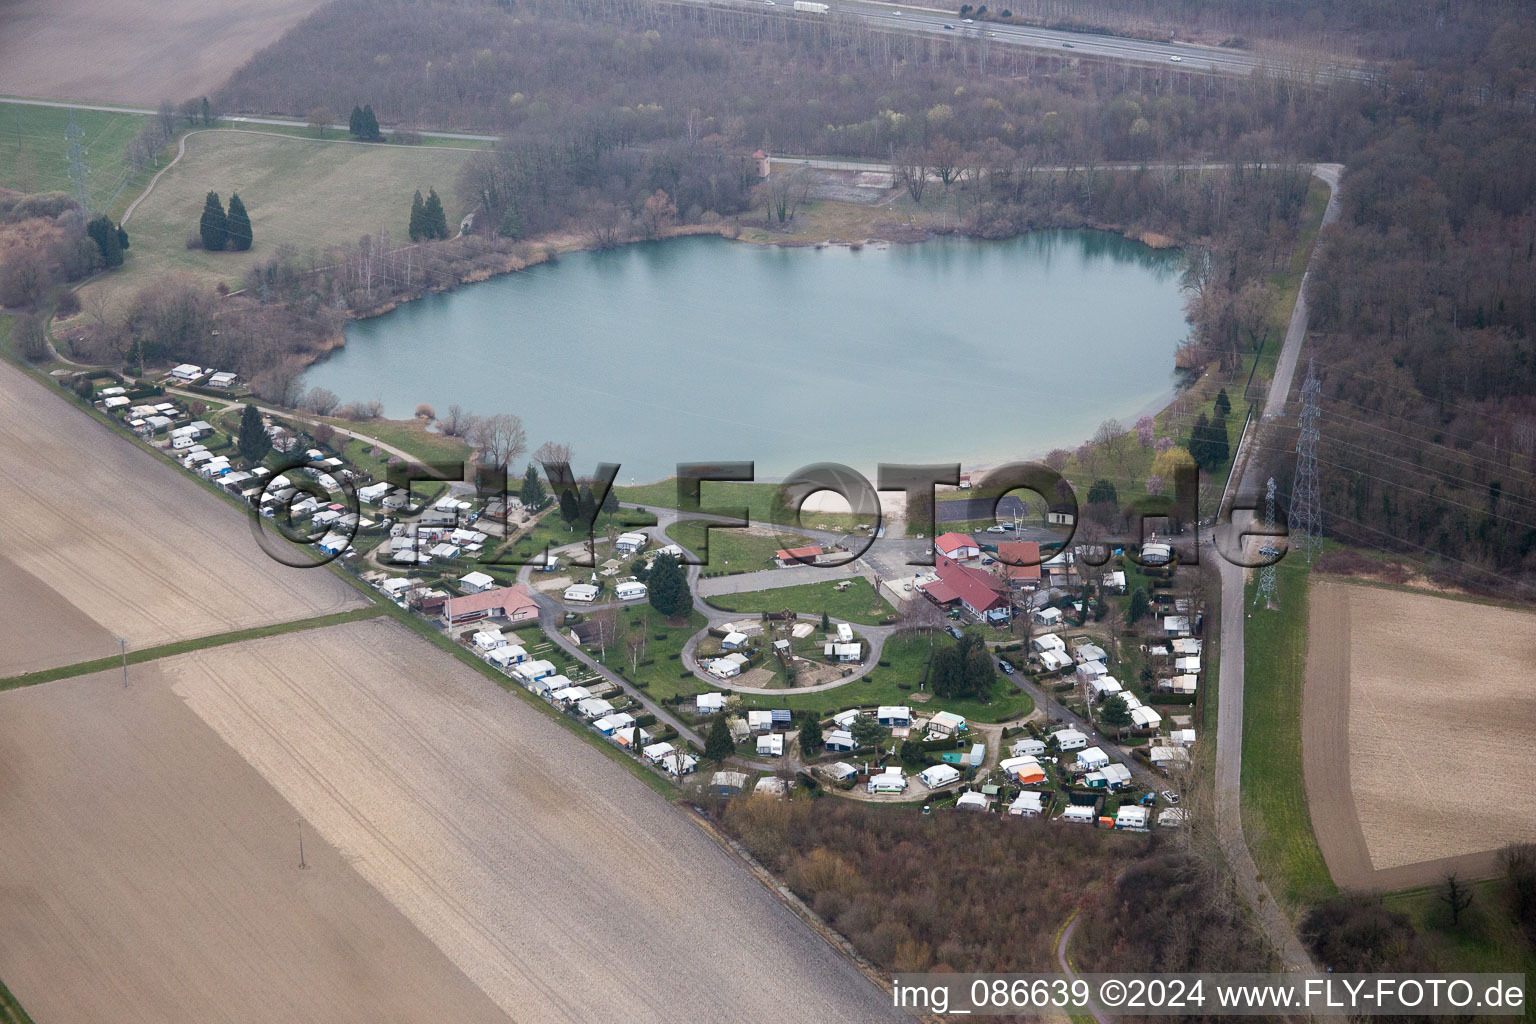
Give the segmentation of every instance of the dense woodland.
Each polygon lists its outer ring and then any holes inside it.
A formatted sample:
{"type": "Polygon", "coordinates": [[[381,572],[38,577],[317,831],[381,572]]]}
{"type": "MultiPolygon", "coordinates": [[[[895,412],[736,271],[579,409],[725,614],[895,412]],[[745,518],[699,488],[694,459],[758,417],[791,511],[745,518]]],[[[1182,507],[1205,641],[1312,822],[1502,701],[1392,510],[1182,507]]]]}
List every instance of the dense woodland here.
{"type": "Polygon", "coordinates": [[[1220,877],[1194,865],[1199,859],[1163,841],[1039,821],[950,812],[925,817],[912,811],[835,799],[788,801],[746,796],[715,807],[722,824],[814,910],[883,971],[939,970],[1012,972],[1055,971],[1054,934],[1080,900],[1088,899],[1092,944],[1120,957],[1114,970],[1193,969],[1193,963],[1220,964],[1202,969],[1262,970],[1270,963],[1262,942],[1229,900],[1212,900],[1210,882],[1220,877]],[[1115,883],[1114,874],[1128,867],[1131,872],[1150,872],[1163,888],[1128,907],[1129,882],[1115,883]],[[1204,893],[1186,884],[1198,874],[1204,893]],[[1164,932],[1172,915],[1184,923],[1164,932]]]}

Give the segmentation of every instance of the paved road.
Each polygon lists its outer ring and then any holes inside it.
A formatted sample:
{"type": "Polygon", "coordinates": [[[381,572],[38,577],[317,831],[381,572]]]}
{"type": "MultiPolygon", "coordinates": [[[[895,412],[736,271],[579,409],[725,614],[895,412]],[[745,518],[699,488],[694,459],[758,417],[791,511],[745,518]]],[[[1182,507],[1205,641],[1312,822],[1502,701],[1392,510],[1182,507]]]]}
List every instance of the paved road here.
{"type": "MultiPolygon", "coordinates": [[[[1309,318],[1307,295],[1311,266],[1317,252],[1317,242],[1298,290],[1297,300],[1290,319],[1276,369],[1262,411],[1262,420],[1272,420],[1283,414],[1286,407],[1300,353],[1304,344],[1309,318]]],[[[1322,226],[1334,224],[1340,215],[1339,183],[1344,167],[1339,164],[1317,164],[1311,172],[1330,186],[1331,194],[1322,218],[1322,226]]]]}
{"type": "MultiPolygon", "coordinates": [[[[1100,58],[1125,63],[1153,64],[1184,71],[1248,76],[1263,68],[1288,71],[1297,65],[1253,52],[1170,41],[1144,40],[1101,34],[985,22],[968,24],[956,15],[940,8],[858,0],[828,0],[831,10],[821,17],[831,21],[855,20],[885,29],[971,41],[976,44],[1046,50],[1059,54],[1100,58]]],[[[1361,66],[1321,59],[1305,71],[1323,80],[1369,77],[1370,72],[1361,66]]],[[[767,6],[762,0],[683,0],[691,3],[759,8],[767,6]]]]}
{"type": "MultiPolygon", "coordinates": [[[[1246,594],[1244,569],[1211,551],[1221,579],[1221,647],[1215,780],[1216,821],[1218,836],[1241,890],[1259,918],[1272,944],[1279,950],[1289,969],[1313,971],[1317,969],[1288,919],[1277,905],[1259,874],[1243,835],[1241,809],[1242,742],[1244,699],[1246,594]]],[[[1302,282],[1260,421],[1271,423],[1283,413],[1305,339],[1308,321],[1305,286],[1318,250],[1315,246],[1302,282]]],[[[1253,496],[1257,491],[1256,469],[1249,450],[1253,432],[1248,433],[1233,464],[1242,475],[1235,492],[1253,496]]],[[[1343,169],[1341,164],[1317,165],[1312,171],[1333,189],[1323,219],[1325,224],[1336,221],[1339,213],[1339,182],[1343,169]]],[[[1212,546],[1234,551],[1239,532],[1252,516],[1240,512],[1212,541],[1212,546]]]]}

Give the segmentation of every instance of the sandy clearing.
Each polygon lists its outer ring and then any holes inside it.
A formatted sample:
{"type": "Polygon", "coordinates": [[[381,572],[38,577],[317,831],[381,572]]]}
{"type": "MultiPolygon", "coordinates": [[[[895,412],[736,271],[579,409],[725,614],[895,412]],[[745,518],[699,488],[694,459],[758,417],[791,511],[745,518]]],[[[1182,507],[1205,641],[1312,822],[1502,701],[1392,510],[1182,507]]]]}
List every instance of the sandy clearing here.
{"type": "Polygon", "coordinates": [[[894,1018],[880,992],[664,799],[556,723],[393,623],[378,620],[277,637],[169,660],[166,665],[176,690],[352,863],[497,1003],[520,1020],[779,1021],[790,1005],[802,1019],[833,1022],[894,1018]]]}
{"type": "Polygon", "coordinates": [[[238,66],[320,5],[321,0],[245,0],[237,5],[215,5],[195,0],[114,0],[109,4],[84,0],[11,0],[0,5],[0,93],[67,100],[134,103],[153,106],[163,99],[182,100],[211,93],[238,66]]]}
{"type": "Polygon", "coordinates": [[[1536,614],[1388,588],[1345,584],[1331,580],[1313,583],[1308,666],[1304,692],[1303,731],[1308,798],[1320,847],[1338,885],[1383,890],[1437,881],[1451,869],[1484,875],[1492,869],[1497,848],[1511,841],[1536,839],[1536,803],[1524,754],[1536,741],[1536,696],[1528,687],[1536,668],[1536,614]]]}
{"type": "Polygon", "coordinates": [[[18,588],[3,604],[35,601],[56,608],[67,602],[98,629],[83,626],[81,617],[64,613],[54,628],[29,634],[25,643],[0,644],[0,676],[111,655],[118,649],[110,637],[123,636],[136,648],[342,611],[366,601],[328,571],[290,569],[270,559],[258,547],[242,514],[167,462],[124,441],[9,364],[0,364],[0,535],[4,535],[8,564],[0,565],[7,588],[14,579],[18,588]]]}
{"type": "Polygon", "coordinates": [[[115,670],[0,694],[0,975],[35,1020],[90,1024],[162,1024],[181,1021],[264,1022],[275,1020],[341,1022],[457,1021],[506,1024],[507,1017],[310,827],[306,826],[304,871],[297,864],[297,812],[172,692],[157,663],[132,667],[133,686],[125,690],[115,670]]]}

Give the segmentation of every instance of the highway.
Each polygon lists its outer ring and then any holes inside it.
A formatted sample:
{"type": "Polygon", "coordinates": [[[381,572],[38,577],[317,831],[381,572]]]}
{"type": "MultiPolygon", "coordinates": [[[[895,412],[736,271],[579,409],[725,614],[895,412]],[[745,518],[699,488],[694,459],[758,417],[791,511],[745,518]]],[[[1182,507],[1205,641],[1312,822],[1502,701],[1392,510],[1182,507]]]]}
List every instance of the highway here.
{"type": "MultiPolygon", "coordinates": [[[[1247,76],[1264,67],[1280,67],[1277,60],[1247,51],[1196,44],[1128,38],[1111,35],[988,22],[967,23],[956,13],[937,8],[863,0],[828,0],[830,11],[819,17],[856,19],[887,29],[975,40],[1116,61],[1161,65],[1187,71],[1247,76]]],[[[702,0],[679,0],[706,6],[761,7],[792,6],[792,0],[702,0]]],[[[1369,72],[1353,65],[1329,64],[1316,70],[1321,78],[1365,77],[1369,72]]]]}

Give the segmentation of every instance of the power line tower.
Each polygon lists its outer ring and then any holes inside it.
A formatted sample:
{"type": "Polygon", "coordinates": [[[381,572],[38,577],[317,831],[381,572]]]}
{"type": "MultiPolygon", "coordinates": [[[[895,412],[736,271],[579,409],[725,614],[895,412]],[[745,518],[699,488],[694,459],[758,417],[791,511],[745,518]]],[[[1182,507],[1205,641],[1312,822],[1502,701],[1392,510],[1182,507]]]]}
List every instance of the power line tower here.
{"type": "MultiPolygon", "coordinates": [[[[1274,561],[1271,561],[1260,569],[1258,587],[1255,597],[1255,605],[1262,603],[1267,610],[1271,610],[1275,607],[1276,587],[1276,573],[1274,561]]],[[[1275,502],[1276,486],[1274,478],[1270,477],[1267,484],[1265,514],[1266,533],[1272,536],[1275,524],[1275,502]]],[[[1266,541],[1259,551],[1266,559],[1277,559],[1281,551],[1270,541],[1266,541]]]]}
{"type": "Polygon", "coordinates": [[[1293,537],[1299,534],[1306,559],[1310,566],[1321,540],[1321,516],[1316,454],[1320,431],[1320,382],[1315,374],[1313,361],[1309,360],[1308,372],[1301,391],[1300,429],[1296,447],[1297,459],[1291,497],[1289,523],[1293,537]]]}
{"type": "Polygon", "coordinates": [[[71,107],[66,132],[67,155],[69,163],[68,176],[73,196],[83,212],[89,217],[92,213],[87,182],[89,169],[84,160],[88,153],[83,141],[83,133],[78,124],[75,111],[71,107]]]}

